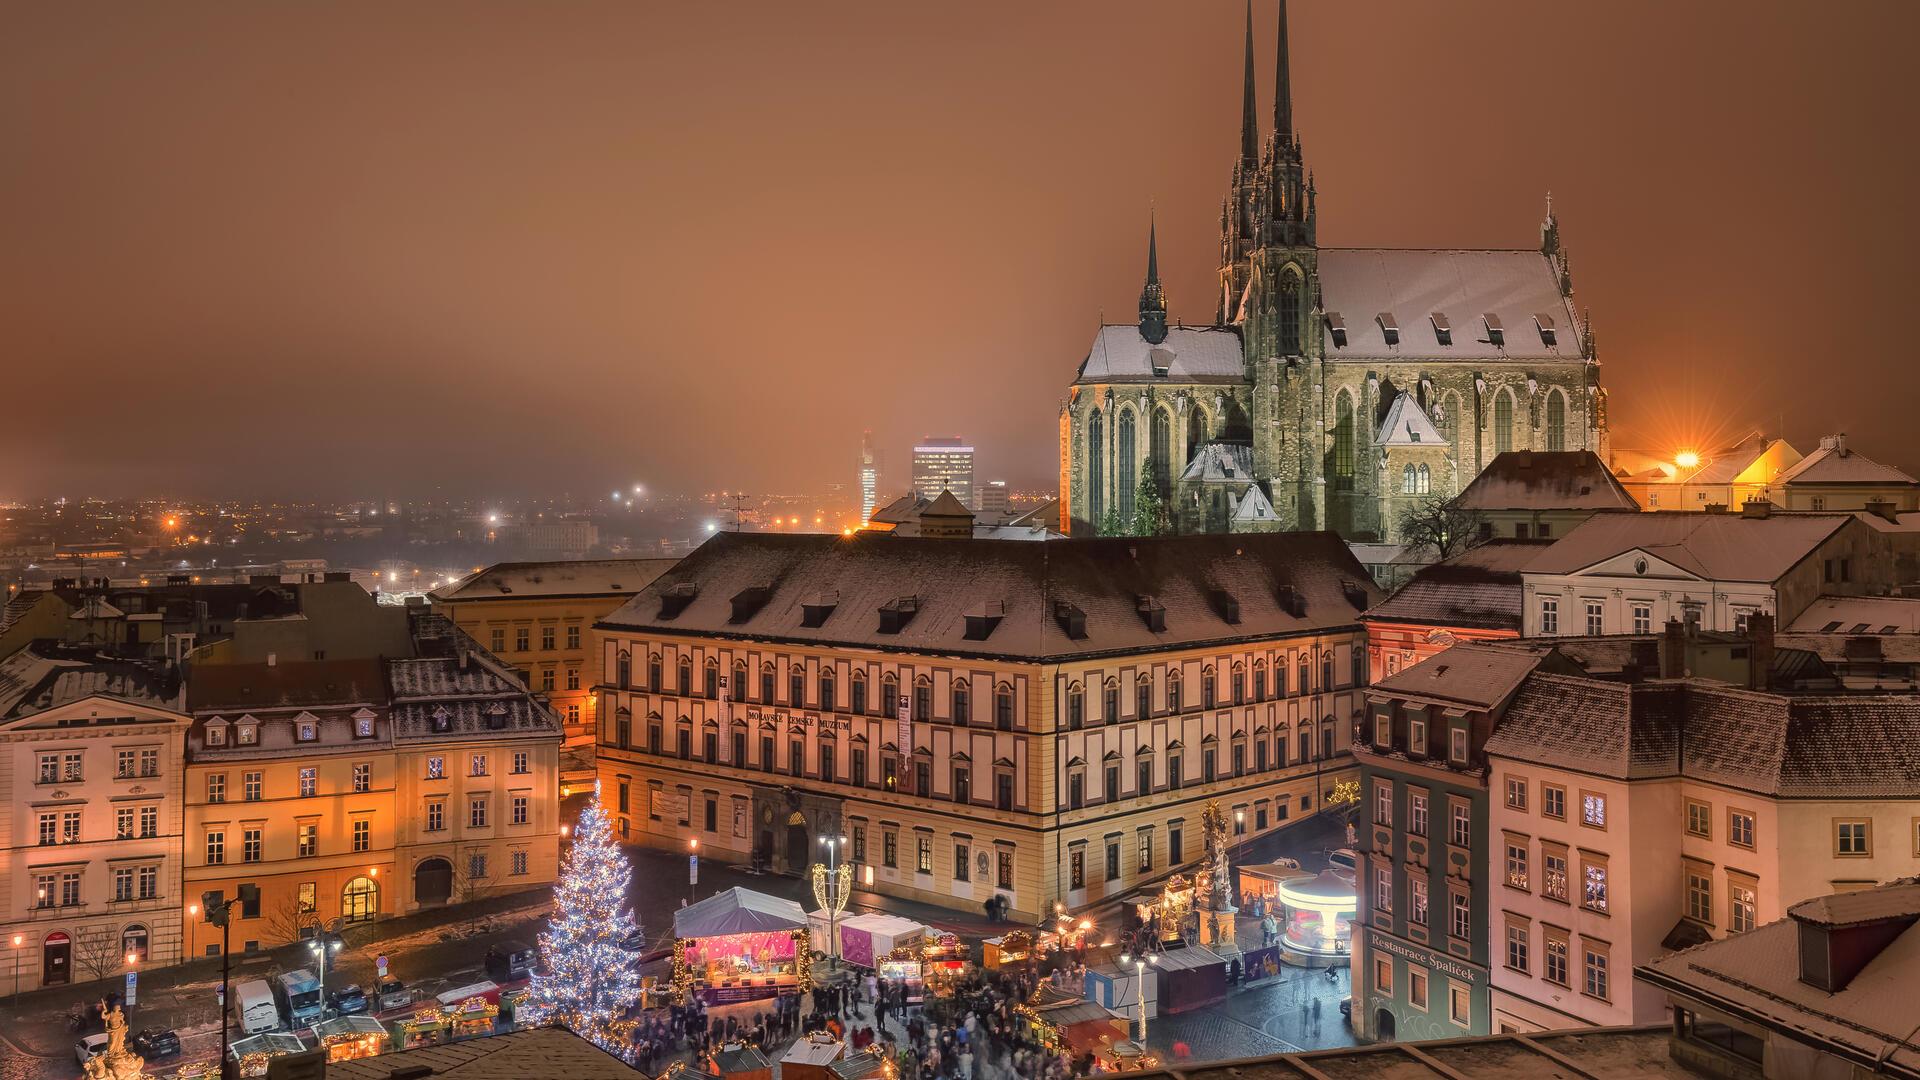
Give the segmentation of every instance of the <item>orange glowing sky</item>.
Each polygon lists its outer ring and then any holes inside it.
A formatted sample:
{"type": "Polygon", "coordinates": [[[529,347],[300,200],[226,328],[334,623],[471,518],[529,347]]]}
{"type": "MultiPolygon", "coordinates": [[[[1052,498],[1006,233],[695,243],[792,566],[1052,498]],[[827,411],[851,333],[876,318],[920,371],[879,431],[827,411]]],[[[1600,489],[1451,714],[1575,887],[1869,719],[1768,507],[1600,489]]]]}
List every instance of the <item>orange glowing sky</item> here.
{"type": "MultiPolygon", "coordinates": [[[[1210,317],[1217,209],[1237,143],[1241,4],[1101,0],[504,3],[481,0],[83,5],[40,0],[13,5],[0,44],[0,354],[7,370],[1,494],[246,491],[357,494],[596,492],[639,480],[658,490],[797,490],[853,481],[861,429],[873,427],[899,487],[913,438],[960,432],[980,448],[981,474],[1051,486],[1057,405],[1100,317],[1127,319],[1138,295],[1147,207],[1157,203],[1169,298],[1177,317],[1210,317]]],[[[1863,453],[1920,468],[1906,424],[1919,383],[1910,342],[1920,97],[1909,84],[1920,6],[1908,0],[1680,5],[1656,0],[1293,2],[1295,105],[1328,245],[1517,246],[1533,244],[1544,191],[1555,192],[1581,305],[1594,310],[1617,443],[1664,449],[1778,423],[1805,450],[1822,431],[1847,429],[1863,453]]],[[[1266,116],[1272,0],[1255,3],[1266,116]]]]}

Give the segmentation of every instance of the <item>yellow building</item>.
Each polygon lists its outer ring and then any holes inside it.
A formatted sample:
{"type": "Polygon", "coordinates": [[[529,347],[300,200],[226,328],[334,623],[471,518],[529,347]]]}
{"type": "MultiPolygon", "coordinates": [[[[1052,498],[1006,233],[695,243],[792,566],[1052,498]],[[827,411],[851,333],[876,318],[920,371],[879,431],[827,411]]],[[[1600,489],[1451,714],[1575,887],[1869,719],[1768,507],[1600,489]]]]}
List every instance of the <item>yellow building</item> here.
{"type": "Polygon", "coordinates": [[[187,680],[194,723],[188,741],[185,838],[185,895],[190,955],[217,955],[222,934],[203,919],[203,893],[232,897],[243,882],[260,887],[258,903],[234,909],[232,947],[250,950],[285,943],[316,923],[363,921],[550,883],[557,874],[559,722],[554,712],[519,685],[518,677],[441,617],[409,611],[412,656],[396,659],[196,665],[187,680]]]}
{"type": "Polygon", "coordinates": [[[1023,542],[721,533],[599,624],[602,646],[599,778],[618,833],[631,842],[718,852],[795,874],[822,857],[820,840],[842,835],[860,881],[877,891],[970,911],[1000,896],[1018,919],[1119,896],[1201,858],[1200,809],[1217,798],[1250,836],[1320,810],[1338,782],[1356,776],[1349,747],[1365,673],[1365,637],[1357,617],[1379,594],[1351,553],[1331,533],[1023,542]]]}
{"type": "Polygon", "coordinates": [[[164,665],[105,658],[71,647],[33,647],[12,654],[0,668],[0,799],[9,807],[0,846],[0,987],[26,989],[99,979],[181,960],[182,746],[189,719],[178,703],[177,681],[164,665]]]}
{"type": "Polygon", "coordinates": [[[433,605],[493,655],[517,668],[528,687],[546,696],[565,723],[569,759],[564,769],[569,779],[585,779],[591,773],[595,726],[593,684],[597,676],[590,629],[678,561],[668,558],[498,563],[430,594],[433,605]]]}
{"type": "Polygon", "coordinates": [[[1728,446],[1706,451],[1684,451],[1670,462],[1654,455],[1627,450],[1615,450],[1612,463],[1621,485],[1644,510],[1704,511],[1712,506],[1736,510],[1750,501],[1781,502],[1783,477],[1803,456],[1783,439],[1769,439],[1756,432],[1728,446]]]}
{"type": "Polygon", "coordinates": [[[1782,474],[1783,506],[1790,510],[1824,511],[1847,510],[1856,511],[1875,510],[1886,516],[1920,509],[1920,481],[1898,469],[1876,462],[1848,448],[1845,435],[1823,437],[1819,448],[1782,474]]]}

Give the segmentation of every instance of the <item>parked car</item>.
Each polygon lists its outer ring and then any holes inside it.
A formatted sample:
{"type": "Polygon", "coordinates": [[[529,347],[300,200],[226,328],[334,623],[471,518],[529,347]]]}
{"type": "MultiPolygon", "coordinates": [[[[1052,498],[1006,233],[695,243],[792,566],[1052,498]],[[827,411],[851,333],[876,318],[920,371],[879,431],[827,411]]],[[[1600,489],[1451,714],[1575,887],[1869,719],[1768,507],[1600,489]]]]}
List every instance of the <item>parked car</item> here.
{"type": "Polygon", "coordinates": [[[134,1050],[149,1061],[156,1058],[176,1055],[181,1052],[181,1043],[176,1033],[169,1029],[149,1027],[134,1035],[131,1041],[134,1050]]]}
{"type": "Polygon", "coordinates": [[[328,994],[329,1005],[335,1015],[355,1015],[367,1012],[370,1005],[363,990],[357,985],[351,984],[328,994]]]}
{"type": "Polygon", "coordinates": [[[109,1045],[109,1037],[103,1033],[95,1033],[76,1040],[74,1047],[76,1062],[84,1069],[90,1059],[106,1051],[109,1045]]]}
{"type": "Polygon", "coordinates": [[[630,952],[643,952],[646,947],[646,937],[643,929],[637,927],[622,938],[617,944],[620,949],[630,952]]]}
{"type": "Polygon", "coordinates": [[[390,978],[381,981],[377,987],[377,1007],[379,1011],[385,1011],[403,1008],[413,1003],[414,996],[405,983],[397,979],[390,978]]]}
{"type": "Polygon", "coordinates": [[[1336,849],[1329,853],[1329,859],[1330,869],[1350,876],[1357,875],[1359,861],[1357,852],[1352,848],[1343,847],[1336,849]]]}
{"type": "Polygon", "coordinates": [[[535,949],[523,942],[510,940],[488,948],[485,958],[484,967],[490,979],[498,983],[516,982],[529,978],[536,958],[535,949]]]}

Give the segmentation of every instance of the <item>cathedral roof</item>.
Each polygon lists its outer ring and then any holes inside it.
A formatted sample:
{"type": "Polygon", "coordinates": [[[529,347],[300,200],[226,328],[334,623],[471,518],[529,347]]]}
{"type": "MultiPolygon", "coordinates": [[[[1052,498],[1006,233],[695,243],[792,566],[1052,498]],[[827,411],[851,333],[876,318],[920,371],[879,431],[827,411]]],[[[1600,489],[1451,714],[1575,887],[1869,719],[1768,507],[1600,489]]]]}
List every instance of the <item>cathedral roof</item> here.
{"type": "Polygon", "coordinates": [[[1193,458],[1179,479],[1184,482],[1223,483],[1237,485],[1255,480],[1252,446],[1240,443],[1209,442],[1197,447],[1193,458]]]}
{"type": "Polygon", "coordinates": [[[1438,432],[1425,412],[1410,393],[1401,393],[1394,400],[1375,438],[1376,446],[1404,446],[1423,445],[1445,448],[1448,441],[1438,432]]]}
{"type": "Polygon", "coordinates": [[[1245,492],[1238,500],[1231,519],[1237,524],[1262,523],[1271,523],[1278,520],[1278,516],[1271,503],[1257,484],[1249,484],[1245,492]]]}
{"type": "Polygon", "coordinates": [[[1124,382],[1211,383],[1241,383],[1246,381],[1239,330],[1231,327],[1169,327],[1165,341],[1156,345],[1145,340],[1136,324],[1102,326],[1075,381],[1080,384],[1102,384],[1124,382]]]}
{"type": "Polygon", "coordinates": [[[1346,345],[1326,336],[1328,358],[1541,359],[1579,360],[1583,355],[1571,305],[1562,292],[1551,260],[1537,250],[1379,249],[1321,248],[1317,257],[1325,311],[1345,313],[1346,345]],[[1451,325],[1451,345],[1440,345],[1431,316],[1439,312],[1451,325]],[[1400,343],[1388,346],[1378,315],[1387,314],[1397,322],[1400,343]],[[1492,345],[1485,316],[1494,315],[1503,331],[1504,345],[1492,345]],[[1542,329],[1549,331],[1555,343],[1546,345],[1542,329]],[[1544,314],[1551,325],[1535,320],[1544,314]]]}

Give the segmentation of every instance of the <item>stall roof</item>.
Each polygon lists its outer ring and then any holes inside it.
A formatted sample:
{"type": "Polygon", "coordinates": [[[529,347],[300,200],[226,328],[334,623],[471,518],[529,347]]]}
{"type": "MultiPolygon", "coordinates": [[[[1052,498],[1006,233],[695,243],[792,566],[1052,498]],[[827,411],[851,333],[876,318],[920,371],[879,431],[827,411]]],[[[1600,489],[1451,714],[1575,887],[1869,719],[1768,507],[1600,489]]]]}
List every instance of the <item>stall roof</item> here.
{"type": "Polygon", "coordinates": [[[805,912],[797,903],[737,887],[733,887],[677,911],[674,916],[674,935],[679,938],[705,938],[736,934],[805,929],[808,924],[805,912]]]}
{"type": "Polygon", "coordinates": [[[772,1063],[758,1047],[743,1044],[733,1046],[714,1052],[713,1063],[724,1073],[732,1073],[766,1069],[771,1069],[772,1063]]]}
{"type": "Polygon", "coordinates": [[[368,1015],[347,1015],[330,1018],[314,1026],[312,1030],[316,1038],[324,1039],[331,1036],[344,1035],[388,1034],[388,1029],[380,1020],[368,1015]]]}
{"type": "Polygon", "coordinates": [[[829,1066],[829,1070],[837,1080],[868,1080],[872,1078],[885,1076],[885,1065],[882,1056],[872,1052],[861,1052],[829,1066]]]}
{"type": "Polygon", "coordinates": [[[306,1044],[298,1037],[291,1034],[270,1032],[247,1037],[236,1041],[230,1045],[229,1052],[236,1060],[249,1054],[260,1053],[279,1055],[298,1053],[307,1049],[306,1044]]]}
{"type": "Polygon", "coordinates": [[[782,1064],[790,1063],[806,1065],[828,1065],[840,1059],[844,1051],[844,1044],[836,1039],[816,1035],[796,1041],[781,1058],[782,1064]]]}
{"type": "Polygon", "coordinates": [[[1222,965],[1226,962],[1220,955],[1203,946],[1194,945],[1183,948],[1171,950],[1157,955],[1154,964],[1162,970],[1188,970],[1217,965],[1222,965]]]}
{"type": "Polygon", "coordinates": [[[1091,1021],[1110,1021],[1116,1018],[1111,1010],[1092,1002],[1082,1000],[1075,1003],[1037,1010],[1039,1017],[1047,1022],[1061,1028],[1091,1021]]]}
{"type": "MultiPolygon", "coordinates": [[[[925,925],[903,917],[887,914],[862,914],[840,915],[834,920],[838,926],[854,928],[896,937],[918,931],[931,936],[933,931],[925,925]]],[[[824,909],[811,913],[809,919],[823,924],[828,921],[828,913],[824,909]]]]}

